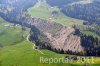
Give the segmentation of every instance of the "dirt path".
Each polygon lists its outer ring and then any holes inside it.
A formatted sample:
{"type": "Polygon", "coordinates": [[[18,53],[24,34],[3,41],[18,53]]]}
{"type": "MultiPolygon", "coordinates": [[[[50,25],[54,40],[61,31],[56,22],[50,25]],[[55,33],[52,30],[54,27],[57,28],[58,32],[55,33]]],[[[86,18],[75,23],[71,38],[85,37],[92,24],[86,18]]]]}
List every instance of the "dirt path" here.
{"type": "MultiPolygon", "coordinates": [[[[32,42],[33,46],[33,50],[35,50],[39,52],[44,55],[45,55],[43,52],[38,49],[34,48],[37,46],[33,43],[32,42]]],[[[30,33],[27,37],[27,41],[31,42],[29,40],[30,33]]]]}

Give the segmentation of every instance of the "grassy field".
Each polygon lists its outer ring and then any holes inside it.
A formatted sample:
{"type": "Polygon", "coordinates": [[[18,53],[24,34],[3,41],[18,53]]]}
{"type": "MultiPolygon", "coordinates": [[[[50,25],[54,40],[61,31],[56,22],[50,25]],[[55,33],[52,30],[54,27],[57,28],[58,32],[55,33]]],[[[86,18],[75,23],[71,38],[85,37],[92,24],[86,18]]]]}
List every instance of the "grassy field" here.
{"type": "MultiPolygon", "coordinates": [[[[1,57],[0,55],[1,66],[9,66],[13,65],[22,66],[77,66],[75,65],[79,66],[82,65],[80,66],[85,65],[80,63],[78,64],[74,62],[75,63],[64,64],[60,63],[54,64],[46,64],[40,63],[40,57],[52,58],[50,57],[55,58],[60,58],[61,56],[61,58],[65,56],[66,55],[60,54],[59,54],[52,52],[48,50],[40,50],[45,54],[42,54],[36,50],[33,50],[32,45],[34,45],[30,42],[26,40],[23,41],[15,45],[3,47],[1,50],[1,57]]],[[[99,64],[100,61],[98,57],[95,62],[97,64],[99,64]]],[[[92,65],[95,66],[97,65],[92,65]]]]}
{"type": "MultiPolygon", "coordinates": [[[[29,34],[29,30],[27,27],[27,30],[23,32],[24,38],[22,38],[22,30],[20,25],[16,26],[13,26],[13,24],[7,22],[1,18],[0,19],[0,44],[4,45],[2,46],[4,47],[0,48],[0,66],[84,66],[84,62],[83,64],[81,63],[77,63],[77,61],[73,61],[72,63],[65,63],[67,64],[59,63],[52,64],[44,63],[46,64],[40,63],[40,57],[53,58],[61,58],[67,56],[65,55],[67,54],[58,54],[54,52],[44,49],[45,50],[40,50],[41,52],[38,51],[33,49],[33,43],[28,41],[27,40],[27,35],[29,34]],[[45,54],[42,54],[43,53],[45,54]]],[[[74,24],[77,24],[82,25],[82,21],[80,20],[74,19],[66,16],[61,13],[57,7],[53,7],[53,8],[49,6],[45,3],[43,2],[41,6],[41,2],[39,5],[39,3],[35,5],[36,6],[29,9],[29,13],[33,16],[39,17],[45,19],[53,18],[55,21],[64,25],[71,26],[74,24]],[[59,12],[58,17],[53,17],[51,14],[51,13],[54,9],[55,10],[59,12]]],[[[94,63],[92,64],[88,64],[91,66],[99,66],[100,64],[100,58],[98,57],[94,57],[94,63]]],[[[67,55],[68,56],[74,56],[72,55],[67,55]]],[[[86,33],[88,34],[87,31],[86,33]]]]}
{"type": "MultiPolygon", "coordinates": [[[[51,7],[44,2],[40,2],[38,3],[33,7],[32,7],[28,10],[29,14],[30,14],[34,17],[39,17],[40,18],[47,19],[51,18],[57,22],[58,23],[60,23],[67,26],[77,25],[81,25],[84,26],[82,25],[83,21],[81,20],[80,20],[68,17],[61,13],[59,8],[55,7],[51,7]],[[52,14],[52,11],[57,11],[58,13],[58,15],[56,16],[52,16],[51,12],[52,14]]],[[[85,65],[80,63],[78,64],[75,62],[67,64],[63,64],[59,65],[61,64],[55,64],[57,65],[53,64],[52,65],[52,66],[55,65],[53,66],[83,66],[85,65]]],[[[88,65],[90,66],[99,66],[100,64],[100,58],[96,57],[94,57],[95,63],[93,64],[88,65]]],[[[97,37],[99,36],[95,34],[92,32],[86,31],[82,32],[88,35],[94,35],[92,36],[97,37]]],[[[52,54],[51,52],[50,54],[52,54]]],[[[57,54],[53,54],[55,55],[57,54]]],[[[63,56],[62,54],[61,56],[63,56]]],[[[42,66],[41,64],[40,66],[42,66]]],[[[44,64],[43,66],[45,66],[44,64]]],[[[49,66],[48,64],[47,66],[49,66]]],[[[53,57],[53,56],[52,55],[52,57],[53,57]]],[[[58,56],[56,56],[56,57],[57,57],[58,56]]],[[[50,66],[51,66],[51,65],[50,65],[50,66]]]]}
{"type": "Polygon", "coordinates": [[[88,31],[84,31],[83,33],[87,35],[91,35],[100,39],[100,36],[95,33],[88,31]]]}
{"type": "Polygon", "coordinates": [[[15,26],[12,24],[7,22],[1,18],[0,19],[0,44],[6,46],[14,44],[16,44],[16,42],[19,42],[23,40],[22,34],[20,33],[22,33],[21,26],[19,25],[15,26]]]}
{"type": "MultiPolygon", "coordinates": [[[[82,28],[86,28],[88,26],[83,25],[83,20],[80,20],[72,18],[66,16],[62,13],[61,13],[59,8],[55,6],[56,7],[52,7],[47,4],[45,3],[47,2],[38,2],[36,5],[28,9],[29,14],[33,16],[33,17],[44,18],[42,19],[47,19],[51,18],[58,23],[62,24],[66,26],[79,25],[81,30],[85,30],[82,28]],[[52,16],[52,12],[55,11],[59,12],[58,13],[58,15],[56,16],[52,16]]],[[[99,37],[100,38],[97,34],[89,31],[82,31],[83,33],[89,35],[93,35],[95,37],[99,37]]]]}
{"type": "MultiPolygon", "coordinates": [[[[40,63],[40,57],[53,58],[64,58],[66,55],[67,54],[58,54],[54,52],[47,50],[43,49],[45,50],[40,50],[41,52],[38,51],[33,49],[33,43],[30,42],[26,40],[28,33],[29,35],[29,31],[28,30],[23,34],[25,35],[24,39],[19,41],[20,37],[18,37],[15,35],[13,34],[17,34],[20,35],[20,31],[22,31],[21,26],[16,26],[15,28],[13,27],[7,27],[8,31],[7,29],[5,33],[5,38],[2,39],[2,35],[0,35],[0,38],[3,40],[0,40],[0,42],[4,43],[3,44],[3,46],[4,47],[0,48],[0,66],[83,66],[84,64],[85,63],[81,64],[83,63],[77,63],[77,61],[73,61],[73,63],[67,63],[65,64],[61,62],[62,63],[57,63],[49,64],[47,63],[43,64],[45,63],[40,63]],[[1,42],[5,39],[6,39],[5,42],[1,42]],[[8,36],[13,36],[9,38],[8,36]],[[15,44],[13,43],[18,42],[15,44]],[[9,34],[10,33],[12,34],[9,34]],[[43,53],[45,54],[42,54],[43,53]]],[[[99,61],[100,62],[99,58],[94,57],[95,61],[94,62],[96,63],[92,64],[90,65],[92,66],[96,66],[100,65],[99,61]]],[[[1,23],[3,24],[0,24],[1,26],[0,27],[4,28],[4,25],[11,24],[12,26],[12,24],[7,22],[2,19],[1,18],[1,23]]],[[[68,55],[69,56],[74,56],[72,55],[68,55]]]]}
{"type": "MultiPolygon", "coordinates": [[[[63,59],[66,55],[67,54],[58,54],[54,52],[44,49],[45,50],[40,50],[41,52],[38,51],[33,49],[33,43],[32,43],[28,41],[27,40],[27,36],[29,33],[29,28],[25,33],[24,31],[24,36],[25,36],[23,40],[20,39],[20,37],[17,37],[19,35],[20,35],[20,31],[22,31],[21,26],[16,26],[15,28],[13,27],[7,27],[5,35],[5,38],[1,38],[2,34],[0,37],[2,40],[0,40],[1,43],[4,39],[6,41],[2,43],[4,44],[2,48],[0,48],[0,66],[84,66],[84,62],[83,64],[81,63],[77,63],[77,61],[73,61],[72,63],[61,63],[63,62],[59,63],[55,63],[51,64],[45,63],[46,64],[40,63],[40,57],[53,58],[62,58],[63,56],[63,59]],[[13,36],[9,38],[8,36],[13,36]],[[17,36],[16,37],[16,34],[19,34],[17,36]],[[13,40],[10,42],[8,41],[13,40]],[[17,42],[16,43],[16,44],[13,43],[17,42]],[[42,54],[43,53],[45,54],[42,54]]],[[[98,66],[100,65],[99,61],[100,63],[100,58],[96,57],[98,58],[94,57],[94,61],[95,63],[90,66],[98,66]]],[[[1,21],[0,22],[1,23],[3,24],[0,24],[0,29],[6,27],[3,25],[11,24],[12,26],[12,24],[7,22],[0,18],[1,21]]],[[[3,30],[0,30],[0,34],[2,31],[3,30]]],[[[74,56],[72,55],[67,55],[69,56],[74,56]]]]}
{"type": "MultiPolygon", "coordinates": [[[[36,50],[33,50],[32,45],[34,45],[30,42],[26,40],[23,41],[15,45],[9,46],[7,46],[1,49],[1,57],[0,55],[1,66],[83,66],[85,65],[81,63],[77,63],[76,61],[72,63],[65,63],[67,64],[59,63],[51,64],[45,63],[47,64],[40,63],[40,57],[53,58],[61,58],[66,56],[62,54],[59,54],[52,52],[48,50],[40,50],[45,54],[42,54],[36,50]]],[[[94,60],[95,63],[92,65],[91,63],[91,66],[97,66],[100,64],[99,62],[100,62],[99,58],[95,58],[95,62],[94,60]]]]}
{"type": "Polygon", "coordinates": [[[71,26],[75,24],[76,25],[82,25],[82,22],[84,21],[76,19],[65,16],[63,13],[61,13],[59,8],[57,7],[52,7],[48,5],[44,2],[38,2],[37,4],[29,9],[28,10],[29,14],[30,14],[34,17],[36,17],[46,19],[52,18],[52,20],[53,20],[64,25],[71,26]],[[55,16],[52,16],[52,12],[54,11],[57,11],[59,13],[55,16]]]}
{"type": "MultiPolygon", "coordinates": [[[[76,19],[66,16],[62,13],[61,13],[59,8],[55,6],[56,7],[52,7],[47,4],[44,2],[40,2],[38,3],[34,6],[28,9],[29,14],[33,16],[34,17],[42,18],[43,19],[47,19],[52,18],[52,20],[56,21],[58,23],[62,24],[66,26],[70,26],[77,25],[81,26],[81,30],[83,30],[83,27],[86,28],[84,27],[88,27],[83,25],[83,20],[80,20],[76,19]],[[55,11],[59,12],[58,13],[58,15],[56,16],[52,16],[52,12],[55,11]]],[[[94,33],[89,31],[85,31],[85,33],[84,31],[82,32],[86,34],[89,35],[93,35],[95,37],[99,37],[100,38],[97,34],[94,33]]]]}
{"type": "MultiPolygon", "coordinates": [[[[87,35],[92,35],[90,36],[96,37],[100,39],[100,36],[94,32],[89,31],[89,30],[87,29],[92,28],[90,29],[96,28],[97,24],[96,26],[92,25],[91,26],[85,25],[78,25],[77,27],[79,28],[81,32],[87,35]]],[[[94,30],[95,30],[96,29],[94,29],[94,30]]]]}

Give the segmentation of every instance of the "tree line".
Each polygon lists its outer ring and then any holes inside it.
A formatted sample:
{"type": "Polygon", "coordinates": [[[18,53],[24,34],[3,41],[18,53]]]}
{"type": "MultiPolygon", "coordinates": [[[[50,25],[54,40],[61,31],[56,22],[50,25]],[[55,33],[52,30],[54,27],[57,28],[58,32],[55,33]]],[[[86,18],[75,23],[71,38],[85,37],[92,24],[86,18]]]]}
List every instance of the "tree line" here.
{"type": "Polygon", "coordinates": [[[81,4],[68,5],[62,8],[61,12],[62,12],[66,15],[70,17],[84,20],[88,21],[90,24],[100,24],[100,18],[99,20],[100,16],[100,1],[98,2],[99,1],[95,1],[92,3],[83,5],[81,4]]]}

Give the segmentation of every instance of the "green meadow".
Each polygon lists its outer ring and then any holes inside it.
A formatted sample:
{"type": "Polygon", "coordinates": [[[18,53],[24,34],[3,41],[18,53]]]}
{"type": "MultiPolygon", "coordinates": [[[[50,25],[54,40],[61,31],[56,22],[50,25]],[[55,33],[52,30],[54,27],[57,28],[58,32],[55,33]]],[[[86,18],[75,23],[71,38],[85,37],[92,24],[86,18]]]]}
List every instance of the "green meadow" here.
{"type": "MultiPolygon", "coordinates": [[[[65,56],[74,56],[72,55],[62,54],[58,54],[54,52],[44,49],[38,51],[33,49],[33,43],[27,40],[27,35],[29,34],[29,30],[28,27],[26,31],[24,31],[24,36],[23,40],[17,36],[20,35],[20,31],[22,31],[20,24],[18,27],[17,25],[14,29],[14,25],[13,27],[7,27],[5,34],[6,35],[5,38],[4,38],[0,39],[0,41],[1,42],[2,42],[3,47],[0,48],[0,66],[84,66],[84,63],[77,63],[77,61],[73,61],[72,63],[61,63],[63,62],[59,63],[54,63],[50,64],[46,63],[40,63],[40,57],[51,58],[65,58],[65,56]],[[6,40],[6,42],[2,41],[5,40],[6,40]],[[16,45],[15,43],[16,41],[16,45]],[[15,34],[12,34],[13,33],[15,34]],[[12,42],[9,42],[10,41],[12,42]]],[[[98,66],[100,63],[99,63],[100,61],[98,57],[94,57],[95,60],[93,61],[96,63],[92,64],[90,65],[92,66],[98,66]]],[[[0,22],[2,26],[0,26],[0,28],[4,28],[3,23],[4,25],[8,24],[12,24],[11,25],[13,24],[7,22],[4,20],[0,18],[1,21],[0,22]]],[[[2,35],[0,35],[0,38],[2,37],[2,35]]],[[[4,32],[2,31],[0,31],[0,32],[4,32]]]]}
{"type": "MultiPolygon", "coordinates": [[[[20,25],[15,26],[11,23],[7,22],[1,18],[0,19],[0,46],[3,46],[1,47],[0,48],[0,66],[86,66],[86,62],[84,63],[80,63],[82,62],[78,60],[76,61],[71,62],[73,63],[54,63],[50,64],[46,63],[40,63],[40,57],[51,58],[65,58],[65,56],[70,56],[70,57],[74,55],[62,54],[60,54],[44,49],[37,51],[39,50],[34,50],[33,47],[34,43],[31,42],[27,40],[27,36],[29,35],[29,31],[30,29],[28,28],[27,27],[25,31],[22,31],[22,29],[20,25]],[[81,62],[79,63],[77,63],[77,61],[81,62]],[[23,36],[25,37],[22,37],[23,36]]],[[[51,7],[44,2],[37,3],[33,8],[32,6],[29,10],[29,15],[30,13],[33,17],[44,18],[42,19],[47,19],[51,18],[57,22],[62,24],[64,25],[71,26],[75,24],[82,25],[83,20],[79,20],[72,18],[66,16],[59,11],[61,10],[56,7],[51,7]],[[51,12],[56,10],[58,13],[57,18],[56,16],[52,16],[51,12]]],[[[94,62],[93,64],[87,63],[88,64],[87,66],[99,66],[100,64],[100,58],[98,57],[92,57],[94,58],[94,62]]],[[[83,33],[89,34],[91,33],[85,32],[83,33]]],[[[83,56],[78,56],[81,57],[83,56]]]]}
{"type": "Polygon", "coordinates": [[[66,16],[62,13],[61,13],[59,8],[55,6],[56,7],[52,7],[47,4],[45,3],[47,2],[38,2],[36,5],[28,9],[29,14],[33,16],[34,17],[45,19],[50,19],[50,18],[55,21],[55,22],[60,23],[64,25],[71,26],[75,24],[76,25],[82,25],[83,20],[80,20],[72,18],[66,16]],[[52,16],[52,12],[55,11],[59,13],[55,16],[52,16]]]}

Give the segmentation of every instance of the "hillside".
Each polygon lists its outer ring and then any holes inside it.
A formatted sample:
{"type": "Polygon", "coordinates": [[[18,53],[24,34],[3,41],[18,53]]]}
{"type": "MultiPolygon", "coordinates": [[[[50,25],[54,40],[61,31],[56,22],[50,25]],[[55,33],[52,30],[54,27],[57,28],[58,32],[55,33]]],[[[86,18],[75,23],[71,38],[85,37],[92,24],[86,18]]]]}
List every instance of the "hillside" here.
{"type": "MultiPolygon", "coordinates": [[[[68,27],[66,27],[60,24],[55,22],[56,21],[50,20],[46,20],[39,18],[34,18],[27,14],[27,12],[20,10],[22,11],[18,10],[17,11],[12,9],[13,10],[8,10],[8,7],[4,6],[5,8],[4,10],[2,6],[1,6],[2,8],[0,13],[2,14],[1,17],[8,21],[13,23],[16,22],[15,24],[17,23],[24,26],[31,28],[31,29],[33,33],[33,35],[31,32],[31,37],[33,38],[29,38],[33,41],[33,40],[38,44],[39,42],[40,47],[42,45],[42,46],[46,46],[45,45],[46,42],[48,47],[49,46],[52,47],[52,50],[55,49],[59,50],[58,49],[66,51],[69,50],[75,52],[80,52],[84,50],[81,48],[80,47],[81,47],[80,43],[81,45],[80,39],[77,35],[75,36],[72,34],[76,31],[72,28],[68,27]],[[69,42],[68,44],[69,46],[70,42],[69,40],[71,39],[76,39],[75,40],[75,42],[78,46],[79,44],[79,48],[74,51],[73,50],[71,47],[66,49],[62,46],[64,46],[67,45],[63,43],[66,43],[64,42],[68,40],[69,42]],[[58,42],[61,38],[63,40],[59,42],[58,42]],[[42,40],[41,37],[44,37],[42,38],[47,40],[42,40]],[[68,39],[67,38],[69,35],[70,39],[68,39]],[[59,37],[59,39],[55,38],[58,37],[59,37]],[[17,12],[17,14],[13,14],[15,13],[17,12]],[[12,16],[15,15],[15,17],[12,16]],[[35,37],[34,35],[35,33],[35,37]],[[41,44],[43,43],[43,45],[41,44]],[[58,48],[57,46],[58,44],[58,48]],[[7,11],[9,12],[6,12],[7,11]],[[68,32],[70,33],[67,33],[68,32]],[[38,42],[37,41],[38,39],[38,42]]],[[[15,6],[11,7],[13,6],[10,7],[15,8],[15,6]]]]}
{"type": "Polygon", "coordinates": [[[56,22],[67,26],[78,25],[82,25],[83,21],[83,20],[76,19],[68,17],[61,12],[60,13],[60,9],[57,7],[53,7],[49,5],[44,1],[46,0],[42,1],[36,2],[38,3],[34,5],[36,6],[32,6],[32,7],[28,9],[28,13],[32,16],[34,17],[34,16],[38,18],[47,19],[51,19],[56,22]],[[56,14],[54,13],[52,12],[56,12],[56,14]]]}
{"type": "Polygon", "coordinates": [[[100,3],[99,5],[100,1],[98,0],[81,0],[76,2],[72,0],[69,0],[73,2],[71,3],[66,3],[67,1],[66,2],[62,1],[63,5],[62,3],[62,7],[60,1],[61,0],[54,0],[57,2],[53,3],[53,1],[47,0],[47,3],[52,6],[59,6],[57,7],[61,8],[61,12],[62,12],[68,16],[73,18],[80,19],[87,21],[88,21],[89,24],[100,24],[99,20],[100,22],[99,18],[100,18],[99,14],[100,8],[99,9],[100,3]]]}
{"type": "MultiPolygon", "coordinates": [[[[51,2],[52,1],[50,0],[28,0],[30,1],[24,0],[0,0],[0,66],[99,66],[100,64],[100,28],[99,30],[100,26],[99,24],[96,24],[100,22],[94,22],[90,24],[87,24],[88,21],[85,21],[85,19],[80,20],[80,18],[75,19],[76,15],[72,19],[72,16],[69,17],[68,15],[62,12],[63,8],[68,7],[69,10],[71,7],[72,11],[75,4],[77,8],[78,6],[76,5],[85,5],[89,4],[89,5],[94,1],[90,0],[55,0],[51,2]],[[63,61],[68,61],[67,63],[60,62],[58,63],[51,63],[47,62],[45,63],[41,63],[40,60],[41,57],[48,58],[46,59],[52,58],[50,59],[54,58],[58,59],[59,58],[63,58],[63,61]],[[49,4],[47,3],[48,1],[49,3],[49,4]],[[67,6],[64,5],[66,4],[67,6]]],[[[96,2],[99,2],[99,0],[96,0],[96,2]]]]}
{"type": "MultiPolygon", "coordinates": [[[[80,33],[80,30],[75,27],[74,28],[65,26],[54,21],[55,20],[49,19],[45,19],[37,18],[30,16],[27,12],[27,10],[24,10],[23,7],[19,7],[22,9],[18,10],[14,9],[16,6],[9,6],[10,9],[12,7],[13,9],[11,9],[9,11],[8,6],[7,6],[2,7],[1,5],[2,8],[0,12],[1,15],[0,16],[6,20],[15,24],[19,24],[23,26],[31,28],[30,36],[31,34],[30,39],[31,41],[35,41],[37,45],[41,47],[41,48],[45,48],[48,49],[50,48],[46,48],[49,47],[51,48],[49,49],[57,52],[60,51],[66,51],[64,52],[70,51],[71,53],[69,54],[74,54],[72,53],[77,54],[77,52],[80,56],[80,54],[84,55],[83,54],[87,55],[86,54],[88,55],[89,52],[90,54],[90,50],[93,52],[89,55],[99,55],[99,48],[100,48],[99,43],[99,39],[98,41],[94,41],[99,38],[97,38],[90,35],[90,36],[85,35],[80,33]],[[92,47],[93,49],[85,50],[84,52],[84,49],[87,49],[92,47]],[[92,45],[87,45],[90,43],[92,45]],[[87,40],[85,39],[83,38],[87,38],[87,40]],[[98,52],[94,52],[94,51],[98,51],[98,52]],[[96,42],[96,46],[95,44],[96,42]],[[16,17],[13,17],[14,16],[16,17]],[[70,47],[67,47],[68,46],[70,47]]],[[[23,6],[26,7],[28,6],[23,6]]],[[[30,4],[32,4],[31,2],[30,4]]]]}
{"type": "MultiPolygon", "coordinates": [[[[41,65],[46,66],[62,66],[60,65],[67,66],[65,65],[70,66],[78,66],[82,65],[81,66],[85,64],[83,63],[84,64],[80,63],[77,63],[77,61],[78,61],[80,60],[74,61],[71,63],[67,63],[63,64],[63,63],[50,64],[46,63],[48,64],[44,64],[39,62],[39,58],[42,56],[43,57],[52,58],[56,58],[54,57],[59,58],[61,58],[66,56],[66,55],[66,54],[59,54],[45,49],[43,50],[39,50],[45,54],[46,55],[41,54],[38,50],[33,49],[33,45],[35,45],[31,42],[27,41],[27,38],[26,38],[28,34],[30,33],[28,32],[30,31],[26,30],[23,35],[25,35],[24,37],[25,39],[22,41],[21,42],[17,41],[17,43],[12,45],[11,43],[11,46],[9,42],[8,45],[4,45],[1,49],[0,47],[0,65],[3,66],[20,65],[18,66],[34,66],[32,65],[39,66],[43,66],[41,65]]],[[[15,34],[16,34],[17,30],[18,32],[23,30],[18,28],[20,27],[18,26],[16,26],[14,30],[13,27],[7,27],[9,28],[13,28],[8,30],[10,31],[7,31],[12,34],[12,30],[14,35],[15,34]]],[[[99,63],[100,61],[98,57],[94,57],[95,61],[94,61],[95,63],[91,65],[94,66],[99,66],[99,63]]],[[[7,22],[3,22],[6,20],[0,19],[0,23],[11,24],[7,22]]],[[[15,36],[14,40],[12,37],[9,38],[14,41],[16,39],[18,38],[15,36]]],[[[5,38],[2,38],[2,40],[6,38],[8,38],[10,37],[5,36],[5,38]]],[[[68,55],[68,53],[67,56],[72,57],[71,56],[73,57],[73,55],[68,55]]],[[[6,39],[6,41],[9,41],[9,39],[6,39]]],[[[7,35],[9,35],[8,33],[7,35]]],[[[0,40],[1,42],[1,38],[0,40]]]]}

